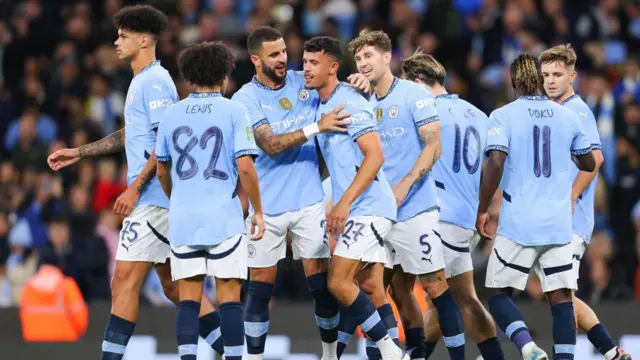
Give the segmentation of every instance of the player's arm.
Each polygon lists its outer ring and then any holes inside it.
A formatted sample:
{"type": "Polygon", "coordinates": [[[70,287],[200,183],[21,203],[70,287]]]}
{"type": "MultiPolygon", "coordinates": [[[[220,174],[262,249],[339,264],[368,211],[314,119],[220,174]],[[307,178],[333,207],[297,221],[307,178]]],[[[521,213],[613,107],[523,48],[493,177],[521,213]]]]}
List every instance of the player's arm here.
{"type": "Polygon", "coordinates": [[[593,149],[592,152],[595,162],[595,168],[593,172],[585,171],[580,171],[574,182],[572,189],[572,199],[574,202],[581,196],[584,191],[594,179],[604,160],[602,153],[600,149],[593,149]]]}
{"type": "Polygon", "coordinates": [[[374,180],[383,164],[384,157],[379,135],[373,126],[369,132],[360,136],[355,140],[364,156],[364,159],[359,168],[354,179],[347,189],[342,197],[332,210],[327,219],[327,233],[337,238],[344,232],[344,229],[351,205],[371,184],[374,180]]]}
{"type": "Polygon", "coordinates": [[[319,133],[324,132],[346,132],[347,130],[343,127],[350,124],[350,120],[341,120],[349,117],[349,113],[339,113],[345,106],[340,106],[322,117],[318,122],[308,125],[302,129],[290,132],[279,134],[274,134],[269,123],[266,119],[262,120],[262,124],[254,129],[254,134],[257,145],[266,153],[271,156],[276,155],[286,150],[302,145],[319,133]]]}
{"type": "Polygon", "coordinates": [[[171,161],[169,158],[167,161],[161,162],[157,162],[156,171],[156,175],[166,196],[170,198],[172,189],[171,168],[171,161]]]}
{"type": "Polygon", "coordinates": [[[123,151],[125,146],[125,129],[123,128],[99,140],[82,146],[78,148],[79,155],[81,158],[111,154],[123,151]]]}
{"type": "MultiPolygon", "coordinates": [[[[163,191],[169,199],[172,191],[172,181],[171,177],[172,159],[169,150],[166,136],[164,136],[166,125],[162,124],[158,127],[157,132],[156,147],[149,160],[153,159],[153,168],[163,190],[163,191]]],[[[150,161],[148,161],[140,176],[151,167],[150,161]]]]}
{"type": "Polygon", "coordinates": [[[572,158],[579,170],[586,172],[594,172],[596,169],[596,160],[593,152],[594,148],[586,133],[582,122],[578,118],[574,113],[572,119],[574,124],[573,131],[573,137],[571,145],[571,152],[572,158]]]}
{"type": "Polygon", "coordinates": [[[488,158],[486,162],[485,169],[483,173],[482,180],[480,187],[478,213],[487,213],[490,205],[499,186],[504,170],[504,164],[506,159],[507,153],[499,150],[491,150],[488,154],[488,158]]]}
{"type": "Polygon", "coordinates": [[[95,142],[90,143],[77,148],[67,148],[56,151],[50,155],[47,160],[48,164],[52,170],[57,171],[65,167],[72,165],[82,158],[87,157],[111,154],[122,151],[125,145],[125,129],[123,128],[95,142]]]}
{"type": "Polygon", "coordinates": [[[254,165],[253,156],[242,156],[237,158],[238,174],[242,187],[246,192],[249,200],[254,210],[252,222],[252,240],[258,240],[263,237],[264,229],[263,210],[262,208],[259,183],[257,172],[254,165]],[[256,224],[258,227],[258,232],[256,233],[255,228],[256,224]]]}
{"type": "Polygon", "coordinates": [[[440,122],[436,119],[423,125],[418,128],[419,135],[425,145],[422,150],[420,155],[415,164],[408,174],[394,188],[394,193],[399,205],[405,198],[411,186],[424,177],[428,173],[439,158],[442,150],[441,139],[440,122]]]}

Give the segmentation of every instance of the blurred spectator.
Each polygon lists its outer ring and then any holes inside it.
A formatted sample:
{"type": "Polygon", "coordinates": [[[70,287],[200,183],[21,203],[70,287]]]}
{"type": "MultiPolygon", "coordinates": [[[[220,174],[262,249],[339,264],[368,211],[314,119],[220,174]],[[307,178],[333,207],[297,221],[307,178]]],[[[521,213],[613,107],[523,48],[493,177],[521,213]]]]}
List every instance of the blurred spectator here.
{"type": "Polygon", "coordinates": [[[9,289],[11,294],[9,302],[13,305],[17,305],[19,301],[24,286],[31,277],[35,274],[38,264],[38,253],[31,248],[32,244],[31,232],[27,220],[21,219],[14,226],[9,233],[8,240],[9,241],[10,253],[6,263],[6,270],[8,282],[5,286],[5,290],[9,289]]]}
{"type": "Polygon", "coordinates": [[[98,224],[96,230],[96,234],[103,240],[108,252],[108,263],[109,279],[113,276],[115,269],[115,256],[117,251],[119,236],[120,223],[118,222],[118,218],[114,213],[111,208],[106,208],[100,212],[98,219],[98,224]]]}
{"type": "Polygon", "coordinates": [[[103,159],[98,162],[97,178],[95,187],[95,191],[93,195],[93,210],[97,213],[101,212],[104,208],[110,210],[118,196],[127,188],[126,183],[119,183],[117,177],[117,164],[111,160],[103,159]]]}

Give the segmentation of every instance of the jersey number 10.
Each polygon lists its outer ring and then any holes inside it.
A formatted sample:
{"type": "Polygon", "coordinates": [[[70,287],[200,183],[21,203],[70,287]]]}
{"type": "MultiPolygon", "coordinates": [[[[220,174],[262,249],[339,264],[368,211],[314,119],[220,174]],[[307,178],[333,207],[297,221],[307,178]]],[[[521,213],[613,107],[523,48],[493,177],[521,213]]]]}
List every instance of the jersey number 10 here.
{"type": "Polygon", "coordinates": [[[473,174],[477,172],[479,168],[481,158],[480,151],[480,137],[478,131],[472,126],[466,127],[464,137],[462,140],[461,127],[455,123],[455,143],[454,148],[453,169],[454,173],[459,173],[461,166],[461,162],[465,162],[463,163],[469,174],[473,174]],[[477,151],[476,158],[473,163],[469,159],[469,147],[471,139],[470,138],[472,135],[474,139],[477,151]]]}
{"type": "Polygon", "coordinates": [[[534,149],[533,155],[534,159],[534,175],[539,178],[541,174],[548,179],[551,175],[552,168],[551,165],[551,154],[550,150],[551,142],[551,130],[549,126],[545,125],[542,129],[542,161],[540,154],[540,127],[536,125],[533,128],[533,145],[534,149]]]}
{"type": "Polygon", "coordinates": [[[228,179],[228,174],[215,168],[220,154],[223,141],[223,135],[221,129],[215,126],[208,128],[202,135],[198,141],[198,137],[192,137],[193,132],[191,128],[187,126],[180,126],[173,131],[172,136],[172,140],[174,148],[179,154],[176,165],[176,172],[180,180],[186,180],[196,175],[198,171],[198,165],[194,157],[190,155],[191,150],[199,143],[200,148],[204,150],[207,146],[211,138],[214,138],[213,151],[207,168],[203,172],[204,179],[214,178],[224,180],[228,179]],[[180,148],[177,141],[181,134],[185,134],[190,138],[184,148],[180,148]],[[186,161],[189,163],[189,169],[183,170],[186,161]]]}

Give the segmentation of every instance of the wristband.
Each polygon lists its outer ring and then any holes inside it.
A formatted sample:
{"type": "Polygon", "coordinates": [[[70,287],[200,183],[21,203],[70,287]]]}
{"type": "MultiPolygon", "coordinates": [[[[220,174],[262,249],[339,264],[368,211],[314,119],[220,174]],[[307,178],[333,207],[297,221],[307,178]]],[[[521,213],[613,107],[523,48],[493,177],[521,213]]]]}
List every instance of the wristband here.
{"type": "Polygon", "coordinates": [[[320,131],[317,123],[313,122],[315,123],[306,126],[302,129],[305,137],[308,139],[312,138],[313,137],[319,133],[320,131]]]}

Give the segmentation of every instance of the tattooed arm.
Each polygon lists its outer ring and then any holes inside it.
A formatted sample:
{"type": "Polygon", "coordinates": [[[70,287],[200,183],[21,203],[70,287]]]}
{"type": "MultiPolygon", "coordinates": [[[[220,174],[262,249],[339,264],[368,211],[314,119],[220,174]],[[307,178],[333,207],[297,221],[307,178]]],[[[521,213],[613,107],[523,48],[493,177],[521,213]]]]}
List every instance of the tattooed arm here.
{"type": "MultiPolygon", "coordinates": [[[[279,134],[273,134],[271,127],[268,123],[266,123],[257,127],[254,131],[254,135],[257,145],[268,155],[273,156],[293,147],[299,146],[305,143],[308,139],[302,129],[290,132],[279,134]]],[[[342,120],[349,117],[350,113],[339,113],[344,108],[343,104],[329,113],[325,114],[317,123],[317,132],[347,132],[345,126],[350,124],[351,120],[342,120]]]]}
{"type": "Polygon", "coordinates": [[[416,163],[408,174],[398,183],[394,186],[393,190],[397,205],[400,206],[405,199],[413,185],[427,174],[441,155],[441,146],[440,123],[435,117],[435,121],[428,122],[418,128],[419,133],[422,140],[425,145],[416,163]]]}
{"type": "Polygon", "coordinates": [[[52,170],[57,171],[61,169],[74,164],[84,157],[96,156],[106,154],[110,154],[122,151],[124,149],[125,139],[125,129],[123,128],[104,138],[95,142],[76,148],[67,148],[58,150],[51,154],[47,160],[48,164],[52,170]]]}
{"type": "Polygon", "coordinates": [[[270,124],[266,124],[260,126],[254,130],[254,134],[256,143],[262,150],[270,156],[274,156],[286,150],[303,144],[308,140],[305,136],[303,130],[299,130],[281,134],[273,134],[270,124]]]}
{"type": "Polygon", "coordinates": [[[89,144],[84,145],[79,148],[79,153],[80,157],[86,157],[103,155],[108,154],[112,154],[124,150],[125,142],[125,129],[123,128],[99,140],[89,144]]]}
{"type": "Polygon", "coordinates": [[[425,145],[416,163],[410,172],[401,180],[411,185],[418,181],[428,173],[439,158],[441,154],[441,146],[440,121],[433,121],[418,128],[419,134],[422,140],[425,145]]]}

